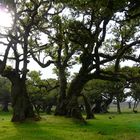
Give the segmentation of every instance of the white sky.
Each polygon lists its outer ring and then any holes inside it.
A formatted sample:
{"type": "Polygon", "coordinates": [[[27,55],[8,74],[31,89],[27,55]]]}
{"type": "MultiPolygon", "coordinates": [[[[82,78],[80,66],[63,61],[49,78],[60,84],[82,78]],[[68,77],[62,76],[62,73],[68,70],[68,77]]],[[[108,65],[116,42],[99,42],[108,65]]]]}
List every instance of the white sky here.
{"type": "Polygon", "coordinates": [[[53,70],[53,65],[48,66],[50,67],[45,68],[41,68],[34,60],[30,60],[30,63],[28,65],[28,69],[32,71],[32,70],[41,71],[42,76],[41,77],[42,79],[51,78],[56,78],[58,77],[54,74],[53,73],[52,68],[53,70]]]}
{"type": "Polygon", "coordinates": [[[6,9],[2,6],[0,4],[0,28],[4,28],[11,27],[12,23],[12,19],[11,14],[6,10],[8,9],[6,9]]]}

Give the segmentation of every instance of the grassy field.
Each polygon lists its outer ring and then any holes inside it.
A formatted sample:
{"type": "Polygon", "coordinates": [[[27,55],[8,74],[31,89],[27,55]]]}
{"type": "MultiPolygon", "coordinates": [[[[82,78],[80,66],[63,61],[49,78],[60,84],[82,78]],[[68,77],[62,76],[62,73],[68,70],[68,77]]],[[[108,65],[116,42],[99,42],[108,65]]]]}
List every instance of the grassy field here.
{"type": "Polygon", "coordinates": [[[13,123],[9,121],[11,117],[10,113],[0,113],[0,140],[140,140],[140,114],[124,113],[120,115],[116,114],[111,114],[97,115],[95,116],[96,118],[92,120],[88,120],[86,125],[75,121],[71,119],[62,117],[58,117],[51,115],[42,115],[42,120],[40,121],[36,121],[36,122],[29,120],[23,123],[13,123]]]}

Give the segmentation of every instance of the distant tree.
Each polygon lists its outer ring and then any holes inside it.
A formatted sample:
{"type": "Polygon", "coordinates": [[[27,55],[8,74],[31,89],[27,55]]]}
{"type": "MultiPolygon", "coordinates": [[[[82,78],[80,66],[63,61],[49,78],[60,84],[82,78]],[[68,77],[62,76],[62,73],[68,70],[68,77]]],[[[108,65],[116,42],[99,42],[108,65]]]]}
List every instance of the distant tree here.
{"type": "Polygon", "coordinates": [[[100,113],[107,112],[107,110],[109,103],[107,106],[106,102],[111,100],[112,102],[113,98],[113,94],[110,93],[110,90],[108,90],[110,86],[109,84],[110,83],[102,80],[93,80],[89,82],[85,85],[83,93],[84,92],[86,94],[89,99],[90,103],[92,106],[92,111],[95,113],[100,113]],[[108,84],[108,89],[107,87],[108,84]]]}
{"type": "Polygon", "coordinates": [[[41,76],[40,72],[34,71],[32,71],[28,73],[27,87],[29,95],[31,102],[33,105],[35,109],[38,116],[40,117],[40,115],[39,114],[41,110],[44,112],[51,113],[51,110],[54,105],[56,106],[57,99],[58,93],[57,94],[57,89],[59,86],[56,80],[54,79],[52,79],[42,80],[40,76],[41,76]]]}
{"type": "Polygon", "coordinates": [[[127,77],[128,77],[128,81],[127,86],[129,87],[130,91],[128,93],[129,96],[132,97],[132,98],[134,101],[133,111],[136,112],[137,107],[139,103],[140,97],[139,91],[140,91],[139,85],[140,83],[140,70],[139,66],[134,66],[132,67],[124,67],[122,68],[122,72],[126,73],[127,77]]]}
{"type": "Polygon", "coordinates": [[[132,84],[131,89],[131,96],[133,97],[134,101],[133,112],[136,112],[137,111],[137,107],[140,101],[140,83],[136,83],[136,82],[132,84]]]}
{"type": "Polygon", "coordinates": [[[86,86],[84,87],[84,91],[87,96],[90,100],[90,104],[91,103],[93,107],[92,106],[92,111],[96,113],[104,113],[108,112],[109,105],[111,104],[113,100],[116,100],[117,102],[117,110],[120,114],[121,111],[120,104],[121,101],[125,100],[126,96],[125,97],[123,90],[124,92],[125,82],[115,82],[111,81],[97,80],[93,80],[89,82],[88,82],[86,86]]]}

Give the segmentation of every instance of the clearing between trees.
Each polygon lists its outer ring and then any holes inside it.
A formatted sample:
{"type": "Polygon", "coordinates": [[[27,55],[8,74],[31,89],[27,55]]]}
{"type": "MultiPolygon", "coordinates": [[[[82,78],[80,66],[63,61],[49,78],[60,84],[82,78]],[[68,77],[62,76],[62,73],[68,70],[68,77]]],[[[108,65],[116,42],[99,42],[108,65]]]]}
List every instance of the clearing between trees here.
{"type": "Polygon", "coordinates": [[[60,117],[51,115],[41,114],[42,118],[41,121],[37,121],[35,122],[31,120],[28,120],[22,123],[16,123],[10,122],[11,114],[12,113],[4,113],[0,112],[0,119],[1,123],[0,128],[0,140],[9,140],[7,139],[14,140],[140,140],[140,113],[135,114],[133,113],[126,113],[118,114],[114,113],[106,114],[95,115],[95,119],[91,120],[88,120],[86,124],[84,124],[70,118],[60,117]]]}

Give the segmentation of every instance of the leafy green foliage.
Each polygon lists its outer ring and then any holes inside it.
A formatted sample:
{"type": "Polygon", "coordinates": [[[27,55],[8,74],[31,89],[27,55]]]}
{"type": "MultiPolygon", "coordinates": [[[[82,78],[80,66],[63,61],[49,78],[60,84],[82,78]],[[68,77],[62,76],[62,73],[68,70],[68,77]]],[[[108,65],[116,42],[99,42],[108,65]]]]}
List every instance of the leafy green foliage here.
{"type": "Polygon", "coordinates": [[[45,112],[45,111],[49,113],[50,113],[51,110],[47,110],[47,108],[51,107],[49,108],[51,109],[53,105],[56,105],[57,95],[58,94],[57,91],[57,85],[56,87],[57,81],[54,79],[43,80],[40,78],[41,74],[42,73],[35,71],[31,71],[28,75],[27,88],[30,98],[30,99],[36,110],[38,115],[41,110],[45,112]]]}
{"type": "Polygon", "coordinates": [[[136,66],[130,67],[126,66],[122,68],[121,71],[121,72],[126,74],[126,76],[127,76],[131,79],[132,77],[132,79],[137,77],[137,79],[140,75],[140,68],[136,66]]]}
{"type": "Polygon", "coordinates": [[[11,85],[10,81],[6,78],[0,76],[0,89],[3,90],[7,90],[9,93],[11,89],[10,90],[11,85]]]}

